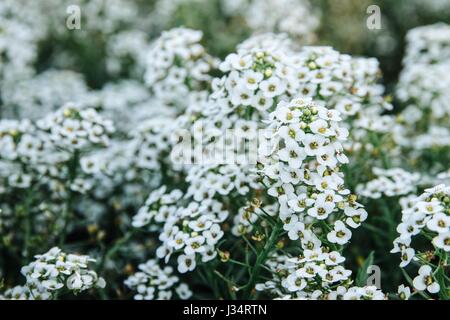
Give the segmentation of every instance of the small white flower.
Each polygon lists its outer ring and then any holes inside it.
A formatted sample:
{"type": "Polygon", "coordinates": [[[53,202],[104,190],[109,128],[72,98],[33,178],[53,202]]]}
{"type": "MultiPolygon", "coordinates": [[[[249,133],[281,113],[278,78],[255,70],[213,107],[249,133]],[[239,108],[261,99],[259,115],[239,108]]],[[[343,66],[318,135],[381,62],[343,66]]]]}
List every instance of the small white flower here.
{"type": "Polygon", "coordinates": [[[413,280],[413,284],[416,289],[420,291],[428,290],[431,293],[435,293],[439,292],[440,288],[440,286],[435,280],[432,275],[432,271],[431,267],[427,265],[424,265],[420,267],[418,274],[413,280]]]}
{"type": "Polygon", "coordinates": [[[401,300],[408,300],[411,295],[411,291],[409,287],[405,286],[403,284],[398,287],[398,295],[401,300]]]}
{"type": "Polygon", "coordinates": [[[400,267],[404,267],[407,266],[414,257],[415,255],[415,250],[411,248],[405,248],[401,250],[401,260],[400,267]]]}
{"type": "Polygon", "coordinates": [[[193,271],[194,270],[196,266],[195,255],[181,255],[177,258],[178,266],[178,271],[181,273],[185,273],[189,271],[193,271]]]}
{"type": "Polygon", "coordinates": [[[447,252],[450,252],[450,230],[449,232],[443,233],[441,233],[433,239],[433,244],[438,248],[440,248],[447,252]]]}
{"type": "Polygon", "coordinates": [[[341,244],[342,245],[347,243],[350,239],[352,235],[351,231],[347,228],[343,222],[339,220],[335,222],[334,228],[331,232],[327,234],[327,238],[330,242],[335,243],[341,244]]]}

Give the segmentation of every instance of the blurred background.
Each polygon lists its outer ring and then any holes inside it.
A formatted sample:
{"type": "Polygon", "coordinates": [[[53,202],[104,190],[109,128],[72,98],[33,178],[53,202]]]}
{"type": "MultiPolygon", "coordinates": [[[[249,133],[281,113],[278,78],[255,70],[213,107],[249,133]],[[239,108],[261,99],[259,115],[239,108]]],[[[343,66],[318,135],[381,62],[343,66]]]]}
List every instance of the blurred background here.
{"type": "Polygon", "coordinates": [[[332,46],[343,53],[375,57],[380,60],[385,83],[389,88],[396,80],[400,71],[406,32],[413,27],[440,22],[450,22],[450,0],[313,0],[282,0],[278,1],[260,0],[96,0],[51,0],[35,1],[19,0],[9,1],[0,2],[0,34],[5,33],[0,44],[0,51],[4,56],[17,55],[19,51],[28,51],[21,64],[31,66],[34,72],[41,73],[50,67],[73,70],[83,74],[89,87],[97,90],[110,80],[140,74],[133,66],[139,63],[139,50],[145,47],[147,43],[160,34],[162,30],[178,26],[183,26],[204,31],[203,42],[210,53],[220,58],[233,51],[236,45],[255,32],[286,32],[303,44],[320,44],[332,46]],[[70,30],[66,28],[67,8],[71,5],[78,5],[81,13],[81,30],[70,30]],[[369,16],[367,9],[370,5],[377,5],[381,10],[381,30],[368,30],[366,23],[369,16]],[[18,32],[8,24],[8,18],[16,24],[23,24],[18,32]],[[14,53],[7,52],[12,43],[18,45],[14,53]]]}

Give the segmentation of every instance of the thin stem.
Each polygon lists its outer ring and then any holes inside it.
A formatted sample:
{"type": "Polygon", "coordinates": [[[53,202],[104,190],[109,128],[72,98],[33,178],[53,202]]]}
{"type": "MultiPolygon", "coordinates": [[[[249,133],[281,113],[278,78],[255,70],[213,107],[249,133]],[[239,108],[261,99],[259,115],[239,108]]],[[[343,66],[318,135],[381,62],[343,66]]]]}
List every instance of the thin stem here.
{"type": "Polygon", "coordinates": [[[68,191],[67,189],[68,195],[65,208],[63,212],[63,227],[59,239],[59,247],[63,247],[67,235],[68,227],[69,222],[72,215],[74,197],[74,193],[71,189],[71,185],[76,178],[79,159],[79,151],[75,150],[72,158],[69,164],[69,172],[68,191]]]}
{"type": "Polygon", "coordinates": [[[252,291],[255,285],[259,278],[259,275],[263,265],[266,261],[268,256],[273,250],[278,240],[280,233],[282,229],[282,223],[278,222],[273,229],[270,236],[263,249],[257,257],[255,265],[251,270],[250,274],[250,278],[245,288],[245,295],[249,300],[251,297],[252,291]]]}

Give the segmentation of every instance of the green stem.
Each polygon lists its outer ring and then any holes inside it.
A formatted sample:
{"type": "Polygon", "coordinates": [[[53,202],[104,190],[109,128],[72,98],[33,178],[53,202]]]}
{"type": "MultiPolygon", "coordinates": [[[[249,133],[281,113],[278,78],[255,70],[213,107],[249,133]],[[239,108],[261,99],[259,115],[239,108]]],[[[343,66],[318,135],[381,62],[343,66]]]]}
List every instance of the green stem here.
{"type": "Polygon", "coordinates": [[[123,245],[128,242],[128,241],[134,234],[134,229],[131,229],[133,230],[127,232],[123,237],[116,241],[112,247],[103,255],[99,263],[97,269],[97,273],[101,273],[102,270],[103,272],[104,266],[107,260],[114,256],[115,253],[120,250],[123,245]]]}
{"type": "Polygon", "coordinates": [[[250,300],[252,293],[252,291],[257,281],[258,281],[260,272],[261,272],[262,266],[266,261],[269,254],[273,251],[274,247],[278,240],[280,233],[282,229],[282,223],[278,222],[273,229],[270,236],[263,249],[257,257],[255,265],[251,270],[250,274],[251,274],[250,278],[245,288],[245,297],[250,300]]]}
{"type": "Polygon", "coordinates": [[[75,150],[72,158],[69,164],[69,172],[68,191],[67,189],[68,195],[65,208],[63,212],[63,227],[59,239],[59,246],[63,248],[67,234],[68,225],[73,212],[72,213],[73,208],[74,194],[71,189],[71,185],[75,179],[77,174],[77,170],[79,159],[79,151],[75,150]]]}

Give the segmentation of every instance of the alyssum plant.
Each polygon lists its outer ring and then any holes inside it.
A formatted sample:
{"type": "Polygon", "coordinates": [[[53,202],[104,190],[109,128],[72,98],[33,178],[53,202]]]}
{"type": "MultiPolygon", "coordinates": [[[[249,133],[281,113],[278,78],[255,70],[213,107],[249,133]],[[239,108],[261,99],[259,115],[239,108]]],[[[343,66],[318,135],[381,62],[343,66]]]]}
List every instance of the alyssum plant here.
{"type": "Polygon", "coordinates": [[[166,6],[156,1],[152,23],[140,15],[139,7],[134,1],[77,0],[79,6],[89,6],[84,19],[89,27],[71,35],[58,28],[59,0],[48,7],[37,3],[22,9],[12,0],[0,3],[0,297],[4,299],[74,299],[78,298],[125,299],[321,299],[326,300],[449,299],[450,204],[448,71],[449,59],[448,25],[439,24],[415,29],[408,34],[404,67],[393,97],[386,96],[377,59],[342,54],[331,47],[307,45],[302,41],[314,41],[320,15],[309,15],[309,2],[297,0],[279,2],[266,0],[236,1],[240,14],[226,1],[216,1],[231,23],[245,23],[248,30],[258,32],[236,45],[228,45],[222,60],[211,54],[201,31],[180,27],[161,32],[187,0],[166,6]],[[373,263],[381,268],[381,288],[367,282],[367,270],[373,263]],[[100,52],[92,52],[91,38],[99,40],[100,52]],[[286,9],[294,4],[303,7],[293,13],[286,9]]]}

